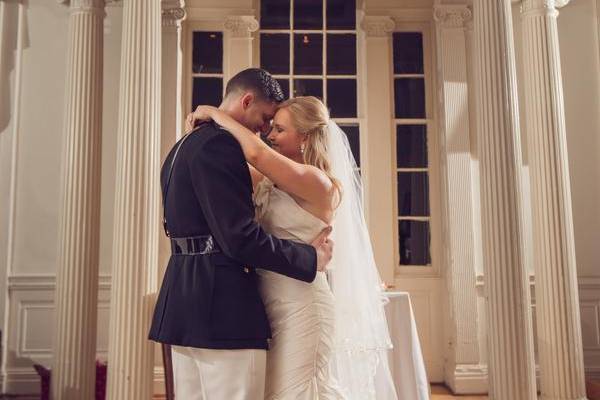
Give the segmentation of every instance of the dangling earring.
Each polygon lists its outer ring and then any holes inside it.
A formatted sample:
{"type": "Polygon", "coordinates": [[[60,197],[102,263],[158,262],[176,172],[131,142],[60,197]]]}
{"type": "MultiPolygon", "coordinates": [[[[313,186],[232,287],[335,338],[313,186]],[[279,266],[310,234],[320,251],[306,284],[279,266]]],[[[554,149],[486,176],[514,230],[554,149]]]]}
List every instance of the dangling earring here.
{"type": "Polygon", "coordinates": [[[302,143],[301,142],[300,149],[301,154],[304,154],[305,150],[305,145],[306,144],[302,143]]]}

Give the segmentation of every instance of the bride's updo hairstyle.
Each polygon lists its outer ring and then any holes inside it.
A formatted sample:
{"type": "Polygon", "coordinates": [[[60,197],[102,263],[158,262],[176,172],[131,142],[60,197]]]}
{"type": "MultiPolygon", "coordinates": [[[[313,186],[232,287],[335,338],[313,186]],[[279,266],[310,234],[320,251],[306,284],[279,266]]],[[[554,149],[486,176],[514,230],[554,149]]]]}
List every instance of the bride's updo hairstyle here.
{"type": "Polygon", "coordinates": [[[306,136],[306,143],[303,153],[303,160],[305,164],[316,167],[325,173],[330,179],[337,190],[338,194],[338,206],[341,199],[343,189],[338,179],[334,177],[331,171],[331,164],[328,157],[327,140],[328,124],[330,120],[329,112],[325,105],[317,98],[313,96],[299,96],[301,97],[290,98],[279,105],[278,109],[286,108],[289,111],[293,126],[299,134],[306,136]]]}

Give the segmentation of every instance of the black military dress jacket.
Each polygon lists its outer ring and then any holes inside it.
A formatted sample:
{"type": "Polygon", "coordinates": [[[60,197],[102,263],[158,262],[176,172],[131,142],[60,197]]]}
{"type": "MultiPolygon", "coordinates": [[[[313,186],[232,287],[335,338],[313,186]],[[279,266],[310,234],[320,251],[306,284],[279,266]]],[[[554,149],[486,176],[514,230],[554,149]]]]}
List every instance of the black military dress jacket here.
{"type": "Polygon", "coordinates": [[[212,235],[220,252],[211,254],[172,254],[167,267],[155,308],[149,338],[155,341],[168,344],[213,349],[266,349],[270,331],[268,320],[258,289],[257,275],[253,268],[265,269],[307,282],[312,282],[316,275],[316,250],[311,246],[279,239],[266,233],[255,221],[251,177],[240,145],[230,133],[212,122],[205,123],[190,133],[178,151],[176,144],[167,157],[161,171],[161,181],[167,227],[171,238],[194,237],[204,235],[212,235]],[[168,175],[175,152],[177,154],[173,165],[170,181],[168,175]],[[164,196],[168,180],[168,190],[164,196]]]}

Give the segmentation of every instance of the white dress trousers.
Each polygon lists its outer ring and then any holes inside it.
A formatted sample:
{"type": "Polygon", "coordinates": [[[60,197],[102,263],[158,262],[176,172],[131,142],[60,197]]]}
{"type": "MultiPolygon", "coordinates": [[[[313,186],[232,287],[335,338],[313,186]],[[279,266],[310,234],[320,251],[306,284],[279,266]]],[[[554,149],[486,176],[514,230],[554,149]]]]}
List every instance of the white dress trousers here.
{"type": "Polygon", "coordinates": [[[218,350],[176,346],[172,346],[172,355],[175,396],[176,400],[264,400],[266,357],[266,351],[257,349],[229,350],[218,350]]]}

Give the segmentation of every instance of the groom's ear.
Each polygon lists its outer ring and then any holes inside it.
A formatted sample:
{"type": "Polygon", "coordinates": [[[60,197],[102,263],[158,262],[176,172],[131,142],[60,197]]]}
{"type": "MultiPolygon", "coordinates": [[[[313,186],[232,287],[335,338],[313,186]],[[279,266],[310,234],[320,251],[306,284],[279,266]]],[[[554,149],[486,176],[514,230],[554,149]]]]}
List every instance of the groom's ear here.
{"type": "Polygon", "coordinates": [[[254,100],[254,94],[250,92],[248,92],[242,96],[242,107],[244,111],[247,110],[250,105],[254,100]]]}

